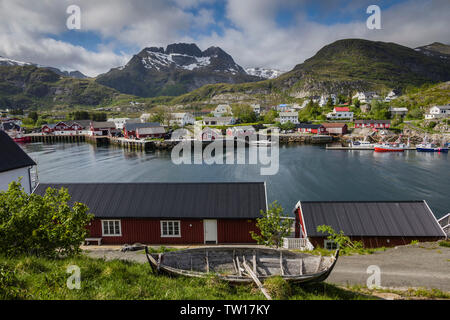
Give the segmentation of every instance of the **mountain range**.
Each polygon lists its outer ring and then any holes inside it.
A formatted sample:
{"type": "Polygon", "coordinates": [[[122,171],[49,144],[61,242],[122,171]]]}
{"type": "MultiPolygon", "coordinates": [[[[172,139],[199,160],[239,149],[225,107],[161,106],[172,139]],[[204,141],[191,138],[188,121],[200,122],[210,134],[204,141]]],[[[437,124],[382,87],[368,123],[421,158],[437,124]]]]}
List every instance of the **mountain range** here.
{"type": "Polygon", "coordinates": [[[181,95],[201,87],[207,84],[222,83],[242,83],[262,80],[262,77],[248,75],[242,67],[235,63],[232,57],[219,47],[211,47],[201,52],[196,44],[178,43],[169,45],[166,49],[159,47],[146,48],[136,55],[124,66],[110,70],[105,74],[98,76],[96,81],[124,93],[145,97],[181,95]]]}
{"type": "Polygon", "coordinates": [[[194,44],[179,43],[170,45],[166,48],[154,47],[146,48],[136,55],[124,66],[110,70],[94,79],[88,78],[77,72],[69,73],[56,69],[0,57],[0,106],[23,107],[42,105],[105,105],[116,102],[125,97],[129,99],[160,97],[147,100],[151,104],[156,99],[169,103],[186,103],[209,100],[218,96],[230,95],[235,97],[240,95],[258,99],[276,95],[280,100],[288,98],[303,98],[308,96],[335,93],[349,94],[361,90],[380,91],[405,88],[409,86],[419,86],[425,83],[434,83],[450,81],[450,46],[440,43],[434,43],[413,49],[393,43],[379,42],[360,39],[343,39],[330,44],[321,49],[312,57],[297,65],[290,71],[285,73],[275,70],[260,68],[245,69],[238,65],[230,55],[218,47],[211,47],[202,51],[194,44]]]}
{"type": "Polygon", "coordinates": [[[7,58],[0,56],[0,66],[34,66],[48,69],[61,76],[81,79],[88,78],[84,74],[79,71],[63,71],[59,69],[54,67],[44,66],[32,63],[15,60],[7,58]]]}

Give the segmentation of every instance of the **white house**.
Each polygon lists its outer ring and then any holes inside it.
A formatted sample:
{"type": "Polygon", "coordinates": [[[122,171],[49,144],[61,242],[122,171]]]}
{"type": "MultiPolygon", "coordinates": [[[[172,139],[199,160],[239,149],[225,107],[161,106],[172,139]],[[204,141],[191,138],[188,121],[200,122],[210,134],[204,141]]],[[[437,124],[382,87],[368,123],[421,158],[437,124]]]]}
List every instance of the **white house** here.
{"type": "Polygon", "coordinates": [[[389,92],[387,96],[386,96],[384,101],[387,102],[392,102],[390,101],[394,100],[398,98],[398,92],[394,90],[390,91],[392,92],[389,92]]]}
{"type": "Polygon", "coordinates": [[[408,109],[404,107],[400,108],[396,108],[392,107],[388,109],[391,114],[391,116],[398,116],[402,117],[404,116],[408,113],[408,109]]]}
{"type": "Polygon", "coordinates": [[[193,115],[189,113],[172,113],[171,116],[170,125],[174,125],[176,124],[182,127],[190,124],[194,124],[195,123],[195,119],[193,115]]]}
{"type": "Polygon", "coordinates": [[[375,92],[356,92],[358,93],[351,98],[353,99],[357,98],[360,102],[361,103],[371,103],[372,100],[376,100],[380,98],[378,94],[375,92]]]}
{"type": "Polygon", "coordinates": [[[142,121],[139,119],[121,118],[111,118],[106,121],[111,122],[113,122],[118,130],[122,130],[123,129],[125,124],[128,123],[139,123],[142,121]]]}
{"type": "Polygon", "coordinates": [[[328,99],[331,99],[334,106],[335,105],[337,104],[337,96],[334,94],[330,94],[332,95],[322,95],[319,101],[319,106],[322,107],[327,105],[328,99]]]}
{"type": "Polygon", "coordinates": [[[251,106],[253,110],[254,113],[258,115],[260,115],[261,111],[261,107],[260,104],[252,104],[251,106]]]}
{"type": "Polygon", "coordinates": [[[445,118],[449,117],[450,113],[450,105],[447,105],[443,106],[435,106],[431,108],[430,108],[429,112],[425,115],[425,119],[429,119],[427,120],[434,119],[445,118]]]}
{"type": "Polygon", "coordinates": [[[219,126],[230,125],[234,125],[236,122],[235,118],[231,117],[204,117],[203,120],[203,125],[210,126],[219,126]]]}
{"type": "Polygon", "coordinates": [[[7,191],[9,184],[13,181],[17,181],[22,177],[21,183],[26,193],[31,193],[33,190],[37,181],[33,181],[31,171],[36,164],[9,136],[6,132],[0,130],[0,148],[1,152],[0,161],[0,191],[7,191]]]}
{"type": "Polygon", "coordinates": [[[233,115],[232,110],[230,106],[226,104],[220,104],[222,105],[218,105],[214,111],[212,112],[215,118],[216,117],[221,117],[226,114],[233,115]]]}
{"type": "Polygon", "coordinates": [[[332,110],[334,111],[327,114],[327,119],[331,120],[338,119],[353,119],[354,113],[350,111],[351,110],[347,107],[336,107],[332,110]]]}
{"type": "Polygon", "coordinates": [[[256,131],[253,126],[234,126],[236,127],[228,128],[226,133],[228,137],[244,138],[248,136],[256,135],[256,131]]]}
{"type": "Polygon", "coordinates": [[[294,124],[298,124],[299,123],[298,118],[298,112],[294,112],[290,111],[292,112],[281,112],[279,113],[280,123],[283,124],[290,122],[294,124]]]}

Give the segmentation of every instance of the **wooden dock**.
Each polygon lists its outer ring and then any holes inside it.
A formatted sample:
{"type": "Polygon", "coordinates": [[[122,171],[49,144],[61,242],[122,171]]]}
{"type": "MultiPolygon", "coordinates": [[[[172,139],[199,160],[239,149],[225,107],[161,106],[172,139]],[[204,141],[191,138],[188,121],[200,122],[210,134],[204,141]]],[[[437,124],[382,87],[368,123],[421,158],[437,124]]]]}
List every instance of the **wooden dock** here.
{"type": "MultiPolygon", "coordinates": [[[[358,148],[339,146],[330,146],[326,145],[326,150],[346,150],[363,151],[374,151],[374,148],[358,148]]],[[[405,150],[410,151],[414,151],[417,149],[414,147],[407,147],[409,148],[405,148],[405,150]]]]}

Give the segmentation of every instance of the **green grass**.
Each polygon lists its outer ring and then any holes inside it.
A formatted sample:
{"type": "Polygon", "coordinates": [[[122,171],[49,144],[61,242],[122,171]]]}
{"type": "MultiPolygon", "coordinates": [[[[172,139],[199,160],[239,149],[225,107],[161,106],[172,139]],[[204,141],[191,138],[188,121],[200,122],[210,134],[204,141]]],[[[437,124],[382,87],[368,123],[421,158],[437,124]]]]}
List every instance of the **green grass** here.
{"type": "MultiPolygon", "coordinates": [[[[264,299],[262,293],[255,287],[251,285],[232,285],[213,276],[202,279],[183,277],[173,277],[153,274],[149,265],[119,260],[108,261],[81,256],[71,258],[52,260],[34,257],[24,257],[12,258],[0,257],[0,299],[58,299],[93,300],[114,299],[126,300],[133,299],[171,300],[186,299],[201,300],[206,299],[210,300],[221,299],[225,300],[244,299],[264,299]],[[81,273],[81,290],[71,290],[67,288],[66,283],[70,274],[66,273],[66,268],[71,265],[76,265],[80,267],[81,273]]],[[[277,299],[373,299],[373,297],[324,283],[303,286],[290,284],[286,284],[283,280],[272,280],[267,283],[277,299]]]]}
{"type": "Polygon", "coordinates": [[[444,240],[439,242],[439,246],[444,247],[449,247],[450,249],[450,240],[444,240]]]}
{"type": "MultiPolygon", "coordinates": [[[[382,251],[386,251],[387,249],[386,247],[374,248],[364,248],[356,249],[348,247],[344,247],[346,248],[341,248],[339,254],[341,256],[349,256],[358,254],[361,255],[373,254],[373,253],[382,251]]],[[[316,247],[313,251],[308,251],[306,252],[312,254],[317,255],[328,256],[333,255],[335,251],[333,250],[328,250],[321,247],[316,247]]],[[[292,250],[295,251],[301,252],[300,250],[292,250]]]]}

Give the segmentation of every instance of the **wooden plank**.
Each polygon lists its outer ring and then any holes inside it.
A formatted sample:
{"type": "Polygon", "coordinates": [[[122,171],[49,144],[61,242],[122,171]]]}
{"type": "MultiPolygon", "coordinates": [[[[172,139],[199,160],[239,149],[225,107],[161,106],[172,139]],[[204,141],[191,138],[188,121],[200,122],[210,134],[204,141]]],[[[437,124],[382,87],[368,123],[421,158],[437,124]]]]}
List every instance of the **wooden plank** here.
{"type": "Polygon", "coordinates": [[[268,293],[256,275],[252,270],[247,264],[244,256],[243,259],[243,264],[244,268],[264,295],[268,300],[272,300],[271,296],[268,293]]]}
{"type": "Polygon", "coordinates": [[[160,269],[161,262],[162,258],[162,253],[159,253],[158,256],[157,267],[157,271],[161,270],[160,269]]]}
{"type": "Polygon", "coordinates": [[[206,272],[209,273],[209,263],[208,252],[206,249],[206,272]]]}
{"type": "Polygon", "coordinates": [[[280,251],[280,257],[279,262],[280,260],[280,265],[281,275],[284,276],[285,274],[283,266],[283,260],[282,251],[280,251]]]}
{"type": "Polygon", "coordinates": [[[254,250],[253,253],[253,271],[256,275],[257,274],[256,261],[256,250],[254,250]]]}
{"type": "Polygon", "coordinates": [[[318,272],[323,259],[323,258],[322,254],[319,259],[318,265],[317,266],[315,272],[316,274],[318,272]]]}
{"type": "Polygon", "coordinates": [[[234,257],[236,258],[236,262],[238,271],[238,274],[241,278],[242,274],[240,264],[239,258],[238,256],[234,257]]]}
{"type": "Polygon", "coordinates": [[[302,275],[303,275],[303,259],[300,259],[300,263],[299,274],[302,275]]]}
{"type": "Polygon", "coordinates": [[[233,266],[236,274],[238,274],[239,273],[238,268],[238,266],[236,264],[236,256],[235,251],[233,248],[233,253],[232,257],[233,261],[233,266]]]}

